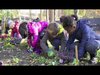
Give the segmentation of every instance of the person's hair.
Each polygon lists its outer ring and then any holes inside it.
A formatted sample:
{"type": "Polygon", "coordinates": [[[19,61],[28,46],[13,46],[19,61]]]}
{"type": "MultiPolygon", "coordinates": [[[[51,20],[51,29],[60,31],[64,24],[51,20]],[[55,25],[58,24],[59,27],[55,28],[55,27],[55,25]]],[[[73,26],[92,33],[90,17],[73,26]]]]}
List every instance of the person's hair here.
{"type": "Polygon", "coordinates": [[[54,22],[55,23],[50,23],[47,29],[53,32],[54,33],[58,33],[59,31],[59,27],[58,23],[54,22]]]}
{"type": "Polygon", "coordinates": [[[39,20],[38,16],[36,19],[37,20],[39,20]]]}
{"type": "Polygon", "coordinates": [[[71,17],[73,17],[76,22],[78,20],[78,16],[76,15],[71,15],[71,17]]]}
{"type": "Polygon", "coordinates": [[[34,19],[33,18],[33,22],[39,22],[41,20],[38,18],[34,19]]]}
{"type": "Polygon", "coordinates": [[[60,19],[61,24],[62,23],[64,18],[65,18],[65,16],[61,16],[60,19]]]}
{"type": "Polygon", "coordinates": [[[63,27],[66,27],[73,26],[74,23],[75,25],[75,19],[74,21],[73,17],[69,16],[65,16],[67,17],[64,17],[63,22],[63,27]]]}
{"type": "Polygon", "coordinates": [[[25,30],[27,33],[27,27],[26,29],[27,25],[27,22],[22,22],[19,27],[19,33],[21,34],[22,38],[26,38],[28,35],[29,34],[25,34],[25,30]]]}
{"type": "Polygon", "coordinates": [[[36,21],[39,22],[41,20],[38,18],[36,18],[36,21]]]}

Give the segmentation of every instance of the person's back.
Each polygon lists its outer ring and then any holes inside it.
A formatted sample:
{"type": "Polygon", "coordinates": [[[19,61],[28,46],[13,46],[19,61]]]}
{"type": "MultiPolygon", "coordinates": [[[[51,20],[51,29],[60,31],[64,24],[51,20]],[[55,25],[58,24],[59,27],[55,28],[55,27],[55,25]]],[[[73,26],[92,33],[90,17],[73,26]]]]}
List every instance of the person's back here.
{"type": "MultiPolygon", "coordinates": [[[[53,47],[53,51],[54,50],[60,51],[65,49],[66,44],[66,40],[64,34],[64,30],[62,26],[63,25],[60,25],[59,23],[53,22],[55,23],[50,23],[48,27],[47,28],[46,32],[42,39],[40,44],[42,49],[44,49],[42,50],[48,54],[48,57],[50,52],[52,57],[53,56],[52,53],[52,48],[51,48],[47,45],[48,41],[50,42],[53,47]],[[61,48],[58,47],[61,46],[61,48]]],[[[66,38],[67,38],[67,37],[66,36],[66,38]]]]}
{"type": "Polygon", "coordinates": [[[39,32],[39,33],[48,26],[48,22],[44,21],[39,21],[41,22],[33,22],[29,23],[28,28],[29,26],[29,31],[30,33],[34,33],[35,34],[39,32]]]}
{"type": "MultiPolygon", "coordinates": [[[[28,28],[28,42],[29,46],[33,47],[34,48],[37,50],[39,48],[40,48],[39,42],[40,43],[41,36],[40,36],[45,28],[47,28],[48,24],[48,22],[29,22],[27,26],[28,28]],[[35,39],[32,39],[33,38],[35,39]]],[[[43,36],[42,35],[42,37],[43,37],[43,36]]]]}
{"type": "Polygon", "coordinates": [[[77,23],[77,29],[76,38],[81,41],[81,38],[83,37],[87,37],[87,41],[89,39],[96,39],[96,35],[98,35],[94,32],[96,31],[92,31],[94,30],[87,24],[89,24],[87,20],[79,20],[77,23]],[[82,33],[83,34],[88,34],[88,36],[82,36],[82,33]],[[91,34],[92,34],[92,35],[91,36],[91,34]]]}
{"type": "Polygon", "coordinates": [[[20,33],[19,33],[19,22],[15,21],[14,27],[12,28],[11,37],[14,37],[14,35],[15,35],[15,37],[17,37],[17,38],[21,38],[20,33]],[[16,34],[16,35],[15,34],[16,34]]]}

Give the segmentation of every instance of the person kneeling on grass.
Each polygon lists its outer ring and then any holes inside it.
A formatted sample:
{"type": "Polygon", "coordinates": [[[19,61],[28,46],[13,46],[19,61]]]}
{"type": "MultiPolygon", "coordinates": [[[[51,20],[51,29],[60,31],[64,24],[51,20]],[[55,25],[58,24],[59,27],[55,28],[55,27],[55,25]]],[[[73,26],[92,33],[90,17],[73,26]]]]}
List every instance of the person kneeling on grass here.
{"type": "Polygon", "coordinates": [[[77,22],[72,18],[74,17],[69,16],[65,16],[63,20],[63,24],[62,24],[64,28],[69,34],[69,38],[66,45],[68,51],[70,51],[74,52],[75,50],[75,43],[74,42],[76,38],[79,42],[78,45],[78,59],[81,60],[84,56],[86,52],[89,52],[90,54],[90,60],[91,62],[96,55],[96,53],[100,48],[100,35],[96,34],[88,25],[88,23],[89,25],[88,20],[78,20],[77,22]]]}
{"type": "Polygon", "coordinates": [[[19,44],[22,38],[19,32],[19,25],[20,25],[18,21],[17,22],[16,20],[14,25],[12,25],[11,30],[12,28],[11,35],[11,42],[9,43],[14,44],[19,44]]]}
{"type": "Polygon", "coordinates": [[[52,51],[54,50],[61,51],[59,50],[64,50],[66,45],[66,40],[65,35],[68,35],[64,33],[64,29],[63,29],[62,25],[59,24],[55,22],[54,23],[50,23],[48,27],[47,28],[46,32],[42,39],[40,43],[41,47],[46,54],[50,57],[56,56],[54,55],[56,54],[52,51]],[[46,41],[48,41],[52,44],[53,48],[49,48],[48,42],[46,41]],[[61,46],[61,49],[58,47],[61,46]]]}
{"type": "Polygon", "coordinates": [[[28,51],[30,52],[30,51],[34,52],[38,54],[41,54],[42,50],[40,46],[40,41],[44,35],[45,34],[45,30],[48,26],[48,22],[44,21],[40,21],[38,22],[29,22],[27,26],[28,38],[28,44],[30,48],[28,51]]]}

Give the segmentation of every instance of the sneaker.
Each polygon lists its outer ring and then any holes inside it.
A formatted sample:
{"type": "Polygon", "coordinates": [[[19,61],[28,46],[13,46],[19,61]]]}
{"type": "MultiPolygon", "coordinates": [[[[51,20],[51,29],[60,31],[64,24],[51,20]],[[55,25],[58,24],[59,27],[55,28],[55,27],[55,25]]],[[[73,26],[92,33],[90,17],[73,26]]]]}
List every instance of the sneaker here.
{"type": "Polygon", "coordinates": [[[98,62],[97,58],[93,58],[92,63],[93,64],[97,64],[98,62]]]}
{"type": "Polygon", "coordinates": [[[33,48],[32,50],[31,48],[27,50],[27,52],[32,53],[33,53],[33,48]]]}
{"type": "Polygon", "coordinates": [[[43,52],[39,49],[36,49],[34,52],[39,55],[43,52]]]}
{"type": "Polygon", "coordinates": [[[59,59],[59,63],[62,64],[68,63],[69,62],[64,59],[59,59]]]}

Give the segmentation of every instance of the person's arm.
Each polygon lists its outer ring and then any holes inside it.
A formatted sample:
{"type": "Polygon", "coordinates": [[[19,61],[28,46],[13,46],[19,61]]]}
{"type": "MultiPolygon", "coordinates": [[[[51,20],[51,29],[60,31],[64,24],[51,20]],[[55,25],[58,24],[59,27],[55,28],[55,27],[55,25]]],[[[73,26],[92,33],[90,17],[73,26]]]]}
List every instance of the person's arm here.
{"type": "Polygon", "coordinates": [[[61,41],[61,50],[65,50],[67,40],[65,39],[68,38],[64,36],[64,33],[62,33],[61,36],[62,36],[61,41]]]}
{"type": "Polygon", "coordinates": [[[39,38],[39,33],[37,28],[34,28],[33,30],[33,34],[32,38],[33,36],[32,43],[32,47],[36,47],[36,45],[40,39],[39,38]]]}
{"type": "Polygon", "coordinates": [[[28,34],[28,40],[27,41],[30,48],[32,44],[31,43],[31,36],[32,35],[28,34]]]}
{"type": "Polygon", "coordinates": [[[48,27],[49,23],[45,21],[39,23],[41,24],[43,29],[48,27]]]}
{"type": "Polygon", "coordinates": [[[74,42],[75,38],[75,34],[72,34],[71,36],[70,34],[66,45],[68,50],[72,49],[71,48],[71,46],[74,42]]]}
{"type": "Polygon", "coordinates": [[[16,32],[17,30],[17,36],[18,38],[22,38],[19,32],[19,27],[18,25],[16,32]]]}
{"type": "Polygon", "coordinates": [[[48,36],[47,32],[43,37],[41,41],[40,40],[40,45],[41,47],[44,51],[49,49],[47,45],[46,45],[48,37],[48,36]]]}
{"type": "Polygon", "coordinates": [[[28,40],[27,41],[30,48],[32,45],[32,34],[30,33],[34,32],[32,30],[31,24],[29,22],[27,26],[28,38],[27,37],[28,40]]]}
{"type": "Polygon", "coordinates": [[[11,34],[11,38],[15,37],[14,36],[14,32],[12,28],[11,34]]]}
{"type": "Polygon", "coordinates": [[[47,28],[49,24],[49,23],[45,21],[44,24],[45,28],[47,28]]]}

